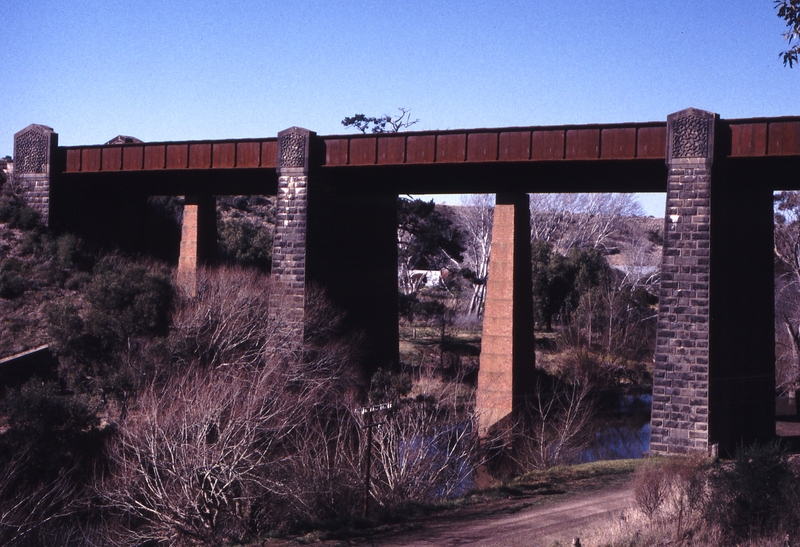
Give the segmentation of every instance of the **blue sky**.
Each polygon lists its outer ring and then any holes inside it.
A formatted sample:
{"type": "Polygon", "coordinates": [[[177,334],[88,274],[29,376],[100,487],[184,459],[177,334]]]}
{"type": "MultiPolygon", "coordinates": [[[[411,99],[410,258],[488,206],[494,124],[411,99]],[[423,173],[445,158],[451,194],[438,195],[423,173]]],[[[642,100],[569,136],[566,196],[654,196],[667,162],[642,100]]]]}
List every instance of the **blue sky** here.
{"type": "Polygon", "coordinates": [[[691,106],[713,111],[727,118],[800,114],[794,94],[800,71],[784,68],[779,58],[784,27],[770,0],[661,0],[393,1],[287,2],[261,1],[107,0],[6,0],[0,42],[3,76],[0,85],[0,156],[13,153],[13,134],[32,122],[53,126],[64,145],[101,143],[120,133],[151,141],[271,136],[294,124],[325,134],[346,132],[339,120],[358,111],[374,116],[406,106],[420,122],[415,128],[432,129],[662,120],[670,113],[691,106]]]}

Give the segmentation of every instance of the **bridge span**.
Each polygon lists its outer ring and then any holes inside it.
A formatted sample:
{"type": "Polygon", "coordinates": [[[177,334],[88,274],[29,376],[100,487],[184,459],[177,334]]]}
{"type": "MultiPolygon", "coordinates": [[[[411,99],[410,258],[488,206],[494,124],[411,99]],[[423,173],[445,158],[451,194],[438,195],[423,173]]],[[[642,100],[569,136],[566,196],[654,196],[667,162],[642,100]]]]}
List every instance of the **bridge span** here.
{"type": "Polygon", "coordinates": [[[495,193],[497,199],[478,386],[483,428],[505,418],[530,389],[535,366],[531,288],[528,192],[666,192],[665,228],[654,375],[651,450],[666,453],[704,451],[716,444],[725,452],[739,443],[773,437],[775,422],[772,193],[776,190],[800,189],[800,117],[723,120],[716,114],[691,108],[670,115],[661,122],[497,128],[381,134],[320,136],[295,126],[268,138],[202,141],[133,143],[59,147],[57,134],[49,127],[32,124],[15,135],[15,172],[26,187],[27,200],[54,229],[99,234],[122,242],[144,237],[141,220],[148,195],[186,196],[180,245],[179,280],[191,290],[197,265],[212,254],[216,227],[213,195],[276,194],[277,214],[272,273],[292,294],[299,322],[308,283],[323,285],[333,302],[347,311],[351,327],[368,335],[370,367],[389,366],[397,362],[396,195],[411,193],[495,193]]]}

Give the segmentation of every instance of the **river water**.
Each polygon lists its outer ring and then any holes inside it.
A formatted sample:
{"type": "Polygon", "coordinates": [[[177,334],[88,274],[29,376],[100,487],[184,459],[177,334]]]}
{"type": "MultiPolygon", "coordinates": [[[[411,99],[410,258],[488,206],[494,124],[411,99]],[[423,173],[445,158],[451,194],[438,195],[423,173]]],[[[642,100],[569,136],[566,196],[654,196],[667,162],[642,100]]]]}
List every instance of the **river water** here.
{"type": "Polygon", "coordinates": [[[609,397],[604,397],[599,402],[594,427],[595,431],[593,441],[581,454],[578,462],[583,463],[601,460],[639,458],[643,457],[649,448],[650,432],[650,417],[652,398],[651,394],[640,394],[636,395],[622,394],[609,397]]]}

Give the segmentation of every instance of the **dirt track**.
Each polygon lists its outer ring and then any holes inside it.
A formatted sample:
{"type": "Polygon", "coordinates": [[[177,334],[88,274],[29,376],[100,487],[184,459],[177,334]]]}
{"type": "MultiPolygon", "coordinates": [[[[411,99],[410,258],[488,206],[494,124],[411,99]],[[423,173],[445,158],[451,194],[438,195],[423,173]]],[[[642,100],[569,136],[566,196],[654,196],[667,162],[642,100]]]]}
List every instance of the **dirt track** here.
{"type": "Polygon", "coordinates": [[[518,546],[549,547],[557,540],[564,546],[571,545],[573,536],[580,536],[603,519],[618,518],[619,513],[631,504],[631,492],[629,488],[600,491],[586,496],[575,496],[559,502],[533,505],[530,501],[513,503],[497,508],[487,508],[483,513],[469,510],[469,514],[444,516],[420,523],[420,528],[381,537],[373,537],[374,545],[393,546],[442,546],[471,545],[485,547],[518,546]]]}
{"type": "MultiPolygon", "coordinates": [[[[622,511],[632,504],[632,493],[630,485],[590,492],[586,494],[569,496],[558,501],[542,502],[542,498],[499,500],[461,510],[417,520],[367,538],[321,542],[310,544],[331,546],[340,545],[397,547],[402,546],[458,546],[465,545],[485,547],[523,546],[528,547],[551,547],[556,540],[564,547],[572,545],[573,536],[583,537],[597,524],[609,519],[617,519],[622,511]]],[[[589,547],[590,543],[583,539],[582,546],[589,547]]]]}

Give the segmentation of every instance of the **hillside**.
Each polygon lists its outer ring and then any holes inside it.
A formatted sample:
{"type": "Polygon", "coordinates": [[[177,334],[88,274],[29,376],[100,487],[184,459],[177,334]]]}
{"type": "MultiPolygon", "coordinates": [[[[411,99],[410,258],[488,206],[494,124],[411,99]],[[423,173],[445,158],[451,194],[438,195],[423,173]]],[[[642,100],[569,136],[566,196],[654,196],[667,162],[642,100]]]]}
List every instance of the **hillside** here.
{"type": "Polygon", "coordinates": [[[46,309],[49,304],[63,300],[74,294],[86,279],[85,269],[80,267],[83,256],[78,249],[78,241],[70,235],[55,237],[43,230],[12,219],[0,223],[0,342],[0,358],[48,343],[49,339],[46,327],[46,309]]]}

